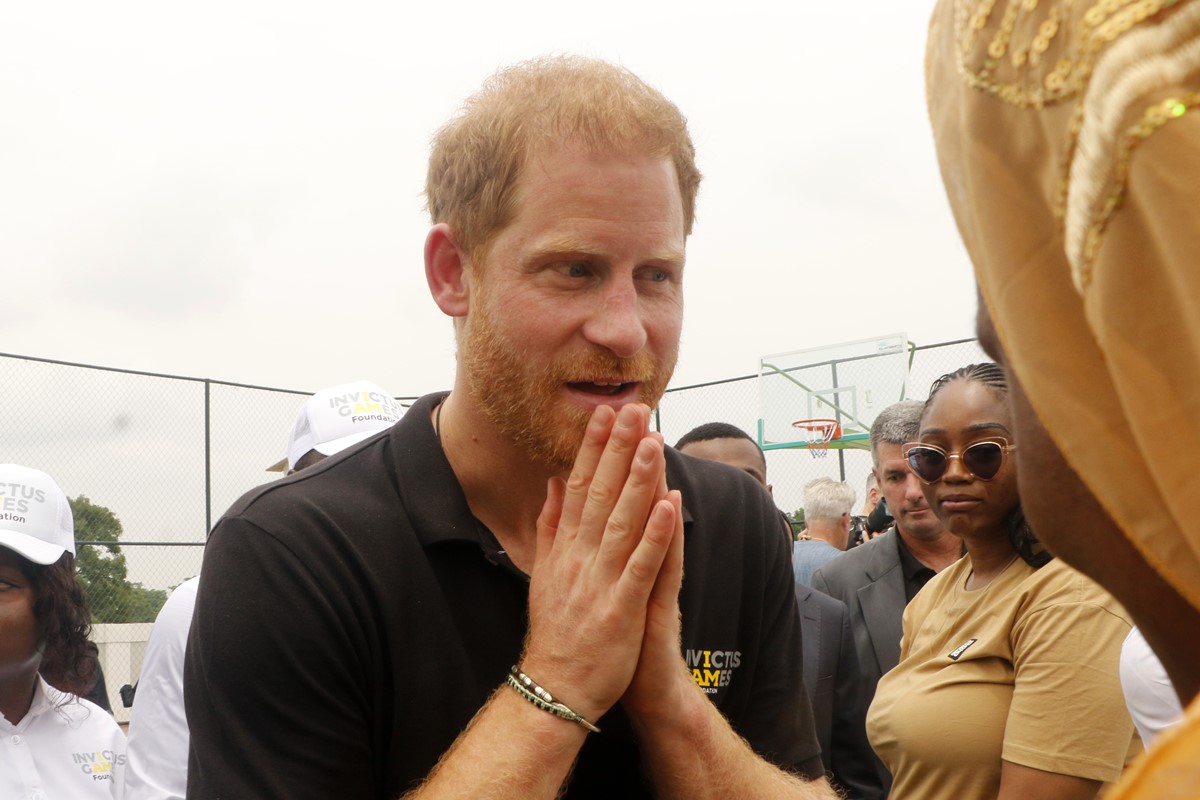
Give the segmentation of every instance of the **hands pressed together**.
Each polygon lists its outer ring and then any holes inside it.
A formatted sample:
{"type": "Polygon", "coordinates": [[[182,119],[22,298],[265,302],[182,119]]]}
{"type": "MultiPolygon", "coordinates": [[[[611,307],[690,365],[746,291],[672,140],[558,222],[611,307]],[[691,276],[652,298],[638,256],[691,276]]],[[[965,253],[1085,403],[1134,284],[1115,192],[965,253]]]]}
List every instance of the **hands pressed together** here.
{"type": "Polygon", "coordinates": [[[520,668],[592,722],[621,700],[631,716],[646,722],[662,716],[677,703],[679,693],[692,688],[680,655],[680,618],[678,600],[683,570],[683,524],[680,492],[667,489],[662,436],[649,430],[650,409],[641,404],[624,406],[618,413],[605,405],[593,413],[569,479],[552,478],[538,524],[536,557],[531,576],[529,607],[530,628],[520,668]]]}

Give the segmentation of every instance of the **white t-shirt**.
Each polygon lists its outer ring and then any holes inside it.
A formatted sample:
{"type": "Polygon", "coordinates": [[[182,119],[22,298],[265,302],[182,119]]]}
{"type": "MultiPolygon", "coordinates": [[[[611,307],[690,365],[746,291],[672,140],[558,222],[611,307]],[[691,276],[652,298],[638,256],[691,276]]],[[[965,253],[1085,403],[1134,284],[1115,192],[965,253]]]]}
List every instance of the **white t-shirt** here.
{"type": "Polygon", "coordinates": [[[135,697],[129,730],[129,760],[124,773],[123,800],[182,800],[186,792],[189,740],[189,732],[184,705],[183,676],[185,650],[196,598],[199,577],[194,577],[175,588],[157,617],[148,642],[135,697]]]}
{"type": "Polygon", "coordinates": [[[0,798],[7,800],[74,800],[78,798],[119,798],[116,777],[123,773],[126,756],[126,737],[112,716],[95,704],[51,687],[39,675],[31,707],[18,724],[13,725],[0,714],[0,798]]]}
{"type": "Polygon", "coordinates": [[[1123,642],[1120,658],[1120,678],[1126,704],[1144,745],[1148,747],[1153,739],[1165,729],[1180,723],[1183,719],[1183,708],[1163,665],[1148,644],[1138,628],[1134,627],[1123,642]]]}

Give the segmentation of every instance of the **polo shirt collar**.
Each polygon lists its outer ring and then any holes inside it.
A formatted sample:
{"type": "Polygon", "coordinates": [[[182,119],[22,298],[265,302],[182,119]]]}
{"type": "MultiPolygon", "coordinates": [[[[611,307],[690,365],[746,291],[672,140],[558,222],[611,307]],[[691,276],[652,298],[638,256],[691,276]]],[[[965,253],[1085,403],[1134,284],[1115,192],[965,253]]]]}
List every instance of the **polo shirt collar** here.
{"type": "Polygon", "coordinates": [[[450,392],[440,392],[419,398],[389,433],[394,469],[398,477],[397,486],[420,543],[426,548],[442,542],[464,541],[477,543],[486,550],[499,548],[493,536],[471,513],[467,500],[430,422],[430,415],[437,404],[443,401],[450,392]]]}

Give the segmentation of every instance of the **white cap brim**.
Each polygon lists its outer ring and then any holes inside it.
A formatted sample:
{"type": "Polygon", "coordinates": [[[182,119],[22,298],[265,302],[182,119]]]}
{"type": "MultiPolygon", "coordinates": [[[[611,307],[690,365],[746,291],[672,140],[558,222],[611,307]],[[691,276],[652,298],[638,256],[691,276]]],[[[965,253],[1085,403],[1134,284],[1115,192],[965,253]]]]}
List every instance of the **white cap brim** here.
{"type": "Polygon", "coordinates": [[[0,529],[0,546],[10,549],[29,560],[35,563],[43,565],[55,564],[68,549],[61,546],[41,540],[20,532],[0,529]]]}

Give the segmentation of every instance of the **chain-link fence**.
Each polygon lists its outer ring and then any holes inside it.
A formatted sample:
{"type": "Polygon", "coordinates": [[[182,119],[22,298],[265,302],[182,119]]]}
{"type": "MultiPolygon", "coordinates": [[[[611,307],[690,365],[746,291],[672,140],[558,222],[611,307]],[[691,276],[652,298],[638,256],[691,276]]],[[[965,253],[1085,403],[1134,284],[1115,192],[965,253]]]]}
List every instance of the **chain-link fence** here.
{"type": "MultiPolygon", "coordinates": [[[[225,509],[244,492],[278,476],[265,470],[282,457],[288,432],[306,392],[123,370],[0,354],[0,460],[33,466],[52,474],[73,501],[82,496],[101,511],[89,514],[76,537],[82,542],[98,542],[79,560],[89,579],[98,622],[150,622],[169,589],[198,572],[206,532],[225,509]],[[122,581],[153,594],[119,596],[122,581]]],[[[729,422],[754,435],[760,417],[757,375],[669,389],[656,412],[656,423],[669,444],[700,423],[714,421],[729,422]]],[[[806,449],[767,451],[768,471],[778,505],[789,512],[799,507],[802,487],[817,476],[849,481],[860,495],[871,464],[867,451],[835,449],[819,459],[806,449]]],[[[985,357],[973,339],[915,348],[906,396],[923,400],[935,377],[985,357]]]]}
{"type": "MultiPolygon", "coordinates": [[[[753,437],[758,428],[760,413],[758,375],[740,377],[668,390],[656,414],[658,425],[666,441],[672,444],[693,428],[707,422],[719,421],[736,425],[753,437]]],[[[858,508],[864,497],[864,488],[871,469],[870,451],[851,449],[826,451],[824,456],[814,455],[814,450],[796,449],[767,449],[767,475],[777,505],[786,512],[794,512],[802,506],[802,488],[811,480],[822,477],[845,481],[855,490],[858,508]]],[[[905,395],[907,399],[925,399],[933,380],[962,366],[987,359],[975,339],[965,339],[915,348],[913,355],[905,395]]]]}
{"type": "MultiPolygon", "coordinates": [[[[171,588],[198,573],[207,531],[225,510],[247,490],[279,476],[266,470],[283,456],[287,435],[308,392],[253,386],[0,354],[0,460],[35,467],[52,475],[71,499],[77,518],[78,569],[89,593],[111,699],[120,719],[127,718],[116,695],[121,684],[137,679],[149,627],[171,588]]],[[[667,390],[654,419],[669,444],[705,421],[729,422],[754,435],[760,414],[757,375],[667,390]]],[[[861,501],[871,456],[864,450],[832,450],[822,459],[803,449],[768,450],[768,474],[778,506],[789,512],[800,507],[803,485],[821,475],[850,482],[861,501]]],[[[936,377],[984,357],[974,339],[916,348],[908,381],[907,397],[923,400],[936,377]]],[[[415,398],[401,397],[405,407],[415,398]]]]}
{"type": "Polygon", "coordinates": [[[33,466],[52,475],[71,499],[76,513],[80,572],[87,585],[97,623],[152,622],[169,589],[198,573],[206,532],[232,502],[252,487],[279,476],[266,470],[284,455],[287,434],[307,393],[0,354],[0,460],[33,466]]]}

